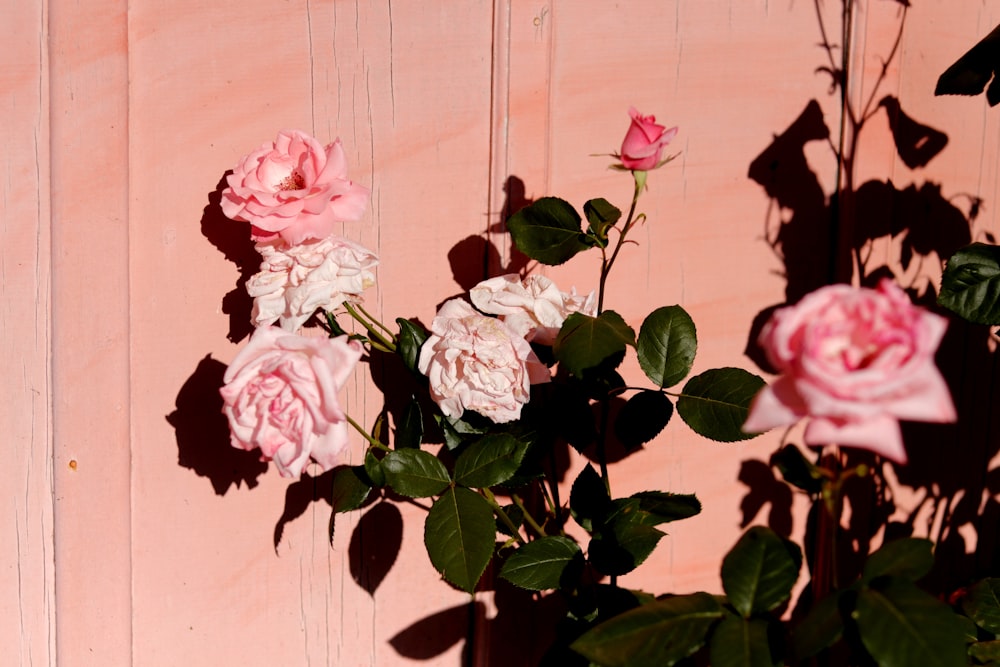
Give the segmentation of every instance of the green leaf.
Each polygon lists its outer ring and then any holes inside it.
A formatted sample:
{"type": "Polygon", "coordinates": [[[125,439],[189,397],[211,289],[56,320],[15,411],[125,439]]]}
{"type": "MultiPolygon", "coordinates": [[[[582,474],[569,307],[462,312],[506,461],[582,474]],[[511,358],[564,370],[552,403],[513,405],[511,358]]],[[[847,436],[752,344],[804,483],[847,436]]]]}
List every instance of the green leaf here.
{"type": "Polygon", "coordinates": [[[711,667],[773,667],[781,663],[772,658],[768,636],[768,622],[763,619],[747,619],[736,616],[727,616],[715,629],[709,642],[711,667]]]}
{"type": "Polygon", "coordinates": [[[656,491],[645,491],[633,494],[630,498],[639,499],[639,509],[647,513],[656,525],[680,520],[694,516],[700,513],[702,508],[700,502],[694,494],[678,494],[656,491]]]}
{"type": "Polygon", "coordinates": [[[425,521],[424,541],[431,562],[447,581],[464,591],[472,593],[492,557],[496,536],[492,508],[484,498],[473,491],[460,487],[448,489],[432,506],[425,521]]]}
{"type": "Polygon", "coordinates": [[[367,482],[368,476],[363,466],[342,466],[335,470],[333,476],[331,504],[335,513],[351,511],[362,505],[372,489],[367,482]]]}
{"type": "Polygon", "coordinates": [[[805,618],[792,631],[792,649],[796,660],[802,660],[812,656],[836,642],[843,635],[844,627],[844,620],[840,610],[841,594],[835,593],[827,596],[814,605],[805,618]]]}
{"type": "Polygon", "coordinates": [[[686,311],[678,305],[659,308],[644,319],[636,344],[638,360],[643,371],[652,382],[663,388],[672,386],[683,380],[690,372],[697,350],[697,340],[695,324],[686,311]]]}
{"type": "Polygon", "coordinates": [[[621,362],[627,345],[634,345],[635,336],[634,332],[615,311],[606,311],[595,318],[581,313],[572,313],[565,320],[554,343],[553,352],[561,366],[577,377],[583,377],[586,371],[599,369],[604,370],[613,369],[621,362]]]}
{"type": "Polygon", "coordinates": [[[596,241],[600,247],[607,247],[608,230],[615,225],[622,215],[622,211],[602,198],[587,201],[584,205],[584,212],[589,223],[589,233],[596,241]]]}
{"type": "Polygon", "coordinates": [[[772,457],[772,464],[777,466],[785,481],[811,494],[821,493],[822,488],[822,476],[818,468],[806,459],[797,446],[787,445],[777,451],[772,457]]]}
{"type": "Polygon", "coordinates": [[[934,564],[934,557],[932,551],[933,544],[930,540],[914,538],[903,538],[885,544],[877,551],[869,556],[864,566],[862,577],[862,583],[868,583],[880,576],[889,575],[898,576],[912,581],[916,581],[924,577],[932,568],[934,564]]]}
{"type": "Polygon", "coordinates": [[[559,588],[564,571],[574,562],[582,563],[582,552],[578,544],[569,538],[558,536],[548,536],[525,544],[507,559],[500,572],[501,577],[524,589],[538,591],[559,588]]]}
{"type": "Polygon", "coordinates": [[[723,587],[732,606],[746,618],[754,613],[770,611],[788,599],[799,572],[802,556],[797,545],[780,537],[771,529],[761,526],[756,526],[747,530],[730,552],[724,558],[721,570],[723,587]]]}
{"type": "Polygon", "coordinates": [[[414,498],[427,497],[436,495],[442,491],[450,484],[451,480],[447,470],[442,462],[430,453],[419,449],[402,449],[393,451],[386,455],[381,464],[387,484],[399,494],[414,498]]]}
{"type": "Polygon", "coordinates": [[[385,475],[381,465],[381,460],[374,452],[374,448],[369,448],[365,454],[364,465],[364,469],[369,478],[376,487],[383,487],[386,483],[385,475]]]}
{"type": "Polygon", "coordinates": [[[330,338],[334,338],[345,335],[349,335],[349,333],[342,328],[337,321],[335,315],[331,312],[323,310],[329,329],[329,334],[330,338]]]}
{"type": "Polygon", "coordinates": [[[990,641],[982,641],[971,644],[968,649],[968,655],[972,657],[982,664],[992,664],[1000,661],[1000,641],[994,640],[990,641]]]}
{"type": "Polygon", "coordinates": [[[455,482],[464,486],[478,488],[486,488],[500,484],[512,478],[517,471],[527,450],[527,443],[521,441],[508,434],[489,434],[468,447],[455,461],[455,482]]]}
{"type": "Polygon", "coordinates": [[[938,303],[969,321],[979,324],[991,325],[1000,324],[1000,250],[997,246],[980,243],[974,243],[956,252],[949,258],[943,274],[938,303]]]}
{"type": "Polygon", "coordinates": [[[964,667],[967,663],[963,628],[958,616],[945,604],[921,590],[905,579],[892,577],[881,581],[885,585],[862,588],[858,595],[857,605],[853,616],[864,646],[881,667],[964,667]]]}
{"type": "Polygon", "coordinates": [[[423,435],[423,422],[422,413],[419,402],[415,396],[412,396],[410,401],[405,410],[401,422],[397,427],[396,432],[396,437],[394,445],[395,449],[419,448],[421,444],[423,435]]]}
{"type": "Polygon", "coordinates": [[[741,428],[748,414],[751,401],[765,383],[763,379],[740,368],[722,368],[709,370],[690,379],[686,384],[677,402],[677,409],[680,416],[695,432],[709,439],[724,442],[733,442],[753,438],[757,435],[745,433],[741,428]]]}
{"type": "Polygon", "coordinates": [[[618,615],[588,631],[572,644],[571,648],[593,662],[606,667],[668,667],[697,651],[705,643],[708,630],[723,614],[722,608],[714,598],[706,593],[695,593],[690,595],[678,596],[652,602],[618,615]]]}
{"type": "Polygon", "coordinates": [[[428,337],[428,333],[420,326],[404,318],[397,318],[396,323],[401,327],[398,339],[397,352],[402,359],[405,366],[412,372],[419,374],[417,366],[421,347],[428,337]]]}
{"type": "Polygon", "coordinates": [[[611,511],[599,521],[593,523],[599,528],[588,545],[588,559],[597,570],[608,575],[623,575],[634,570],[651,554],[665,533],[654,527],[659,522],[650,514],[640,509],[641,500],[633,498],[612,500],[611,511]]]}
{"type": "Polygon", "coordinates": [[[962,600],[962,607],[967,616],[980,627],[994,634],[1000,634],[1000,579],[994,578],[987,578],[978,582],[970,588],[962,600]]]}
{"type": "Polygon", "coordinates": [[[660,391],[646,390],[634,394],[625,404],[617,415],[614,425],[615,434],[627,450],[635,449],[656,437],[668,423],[673,413],[673,405],[667,396],[660,391]]]}
{"type": "Polygon", "coordinates": [[[611,507],[611,499],[603,480],[590,464],[587,464],[578,475],[571,488],[570,499],[570,509],[574,518],[585,530],[590,531],[594,520],[604,516],[611,507]]]}
{"type": "Polygon", "coordinates": [[[475,438],[469,436],[478,436],[487,432],[488,425],[474,423],[470,419],[477,416],[468,410],[462,418],[453,418],[438,414],[434,415],[435,421],[442,430],[446,445],[449,450],[454,450],[465,444],[470,440],[475,438]],[[469,420],[464,419],[465,416],[471,416],[469,420]]]}
{"type": "Polygon", "coordinates": [[[574,207],[564,200],[554,197],[546,197],[538,200],[514,214],[507,220],[507,227],[516,246],[523,254],[544,264],[551,265],[562,264],[579,252],[589,248],[581,229],[581,219],[574,207]]]}

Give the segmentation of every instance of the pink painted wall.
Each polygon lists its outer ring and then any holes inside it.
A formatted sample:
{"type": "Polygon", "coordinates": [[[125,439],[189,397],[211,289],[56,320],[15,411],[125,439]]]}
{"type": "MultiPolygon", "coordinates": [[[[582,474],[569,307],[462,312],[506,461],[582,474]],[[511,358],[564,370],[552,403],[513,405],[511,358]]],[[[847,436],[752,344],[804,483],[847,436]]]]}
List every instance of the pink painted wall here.
{"type": "MultiPolygon", "coordinates": [[[[22,665],[455,665],[466,651],[475,664],[499,664],[516,615],[488,591],[471,617],[468,597],[439,581],[422,548],[422,511],[404,503],[338,516],[332,547],[326,539],[330,508],[304,483],[294,486],[227,447],[214,388],[247,329],[238,280],[254,263],[217,211],[217,184],[238,157],[284,128],[302,128],[325,140],[341,137],[356,180],[373,189],[369,213],[342,233],[376,250],[382,260],[371,305],[383,318],[432,317],[436,305],[480,277],[486,241],[493,274],[510,263],[509,240],[498,231],[511,177],[521,180],[527,199],[555,193],[577,204],[596,195],[626,205],[631,181],[605,168],[624,134],[629,104],[680,128],[678,161],[652,176],[642,207],[649,217],[610,285],[609,303],[634,324],[656,306],[680,302],[695,318],[701,340],[696,370],[725,364],[757,369],[743,353],[754,316],[786,298],[783,260],[768,243],[782,226],[805,225],[794,260],[810,268],[809,216],[835,188],[837,167],[828,141],[806,142],[797,187],[773,197],[748,175],[757,158],[815,99],[836,142],[842,113],[823,67],[819,18],[839,45],[841,4],[763,0],[519,1],[201,2],[5,0],[0,28],[7,55],[1,75],[3,169],[0,228],[0,349],[4,351],[2,510],[7,526],[0,536],[0,653],[22,665]]],[[[967,219],[973,197],[983,198],[970,238],[1000,233],[1000,113],[978,98],[932,97],[936,76],[1000,21],[1000,9],[974,0],[913,0],[897,51],[879,81],[900,25],[900,2],[861,0],[852,21],[850,105],[873,110],[857,143],[855,183],[876,179],[928,195],[916,202],[948,202],[967,219]],[[924,167],[909,168],[899,158],[879,99],[895,95],[909,116],[948,135],[947,146],[924,167]]],[[[677,421],[642,452],[612,466],[616,495],[652,488],[700,495],[705,510],[699,518],[675,524],[657,552],[625,585],[659,591],[718,590],[718,562],[741,531],[745,461],[767,461],[780,434],[730,446],[703,441],[677,421]]],[[[867,267],[887,266],[920,294],[938,277],[941,256],[906,263],[903,234],[864,245],[867,267]]],[[[896,499],[901,520],[914,510],[916,533],[939,532],[944,491],[927,486],[896,499]]],[[[992,354],[985,353],[956,376],[961,405],[980,406],[977,424],[990,423],[991,411],[968,397],[992,386],[992,354]]],[[[368,424],[381,405],[378,387],[360,372],[345,394],[349,412],[368,424]]],[[[545,272],[584,291],[595,287],[597,266],[585,258],[545,272]]],[[[965,432],[961,443],[972,441],[983,477],[996,449],[965,432]]],[[[959,525],[971,554],[979,525],[959,525]]],[[[804,499],[797,498],[793,531],[802,531],[804,499]]],[[[518,627],[521,638],[534,631],[529,619],[518,627]]],[[[766,523],[768,508],[748,518],[766,523]]]]}

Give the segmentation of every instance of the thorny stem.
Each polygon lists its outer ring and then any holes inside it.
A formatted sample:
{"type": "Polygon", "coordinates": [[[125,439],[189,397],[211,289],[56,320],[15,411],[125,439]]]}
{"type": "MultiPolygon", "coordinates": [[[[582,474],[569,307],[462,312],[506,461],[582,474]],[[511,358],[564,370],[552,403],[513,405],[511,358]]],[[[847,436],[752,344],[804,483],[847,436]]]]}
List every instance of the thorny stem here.
{"type": "Polygon", "coordinates": [[[511,532],[511,534],[519,543],[523,545],[525,541],[518,528],[509,517],[496,500],[495,495],[487,488],[482,488],[481,490],[484,496],[491,506],[494,512],[511,532]]]}
{"type": "Polygon", "coordinates": [[[524,520],[539,536],[544,537],[547,535],[543,526],[539,525],[524,504],[522,499],[516,494],[511,494],[511,499],[514,505],[522,511],[524,520]]]}
{"type": "Polygon", "coordinates": [[[843,507],[843,484],[852,477],[868,475],[868,466],[862,465],[853,468],[843,469],[843,458],[838,448],[834,445],[831,452],[822,458],[828,467],[820,468],[825,472],[819,499],[816,548],[813,575],[813,590],[814,600],[818,602],[834,591],[839,590],[837,552],[837,539],[843,507]]]}
{"type": "MultiPolygon", "coordinates": [[[[599,291],[597,311],[598,315],[602,314],[607,278],[615,262],[629,232],[636,222],[635,213],[638,200],[645,186],[647,171],[633,171],[634,187],[633,195],[626,220],[621,229],[614,249],[609,259],[605,248],[601,247],[602,257],[602,264],[599,285],[599,291]]],[[[600,422],[596,446],[598,459],[602,481],[609,494],[611,493],[606,454],[607,431],[610,411],[610,395],[600,398],[600,422]]],[[[612,585],[616,582],[612,578],[612,585]]],[[[645,217],[640,215],[638,219],[645,217]]]]}
{"type": "Polygon", "coordinates": [[[624,243],[626,236],[634,223],[633,219],[638,200],[645,182],[645,172],[632,172],[635,182],[634,192],[627,218],[621,230],[614,250],[609,260],[605,248],[601,248],[602,256],[602,265],[599,283],[597,314],[603,313],[603,306],[606,281],[612,267],[624,243]]]}
{"type": "Polygon", "coordinates": [[[558,482],[556,478],[557,464],[554,450],[550,447],[549,454],[549,460],[552,471],[552,475],[549,479],[551,490],[551,497],[549,493],[549,489],[544,482],[539,483],[543,493],[550,504],[555,521],[561,532],[563,531],[563,521],[558,482]]]}

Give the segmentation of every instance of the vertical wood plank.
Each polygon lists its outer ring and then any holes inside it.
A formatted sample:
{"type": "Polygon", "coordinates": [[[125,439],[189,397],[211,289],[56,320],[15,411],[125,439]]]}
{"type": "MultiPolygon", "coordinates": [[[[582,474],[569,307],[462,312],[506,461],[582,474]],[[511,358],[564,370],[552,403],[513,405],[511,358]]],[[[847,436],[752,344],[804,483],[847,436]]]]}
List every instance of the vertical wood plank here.
{"type": "MultiPolygon", "coordinates": [[[[627,128],[629,104],[680,128],[678,161],[652,176],[641,207],[649,215],[612,280],[609,302],[634,324],[652,307],[680,302],[699,324],[697,367],[753,364],[742,354],[754,315],[784,298],[783,265],[763,237],[792,214],[748,176],[748,166],[815,99],[836,136],[840,103],[830,91],[816,20],[839,27],[841,3],[635,1],[410,3],[393,0],[198,3],[36,1],[18,4],[0,30],[14,57],[0,75],[5,157],[0,225],[0,345],[11,352],[1,416],[10,437],[3,509],[11,528],[1,537],[0,613],[17,621],[0,629],[0,646],[22,664],[255,665],[515,664],[510,636],[548,641],[509,593],[480,593],[480,607],[439,580],[422,548],[422,509],[386,501],[338,518],[331,546],[322,480],[291,483],[228,451],[215,402],[222,368],[245,340],[232,335],[233,303],[223,299],[253,262],[222,230],[214,186],[236,158],[288,127],[310,130],[323,141],[342,138],[355,179],[372,188],[370,213],[342,233],[377,250],[383,260],[369,306],[386,320],[413,316],[428,324],[437,303],[513,262],[501,213],[531,198],[559,194],[577,205],[596,195],[626,206],[632,182],[605,168],[627,128]]],[[[982,201],[972,232],[977,241],[998,235],[1000,114],[981,98],[932,98],[935,76],[1000,21],[996,8],[971,2],[914,2],[895,58],[879,83],[912,117],[949,134],[948,147],[916,170],[900,163],[885,113],[878,111],[864,129],[856,178],[933,189],[964,212],[982,201]]],[[[699,519],[675,524],[656,553],[622,584],[658,592],[719,591],[718,564],[746,521],[766,522],[766,514],[743,515],[743,464],[765,463],[780,434],[737,445],[706,444],[678,422],[638,454],[612,465],[615,496],[650,488],[698,494],[706,507],[699,519]]],[[[857,2],[850,62],[856,75],[847,99],[860,107],[870,97],[895,33],[900,2],[857,2]]],[[[984,480],[992,464],[991,411],[968,398],[993,391],[996,360],[986,354],[957,381],[977,419],[957,441],[975,440],[984,480]]],[[[350,414],[370,425],[395,377],[378,365],[361,368],[343,396],[350,414]]],[[[903,267],[899,235],[871,247],[873,261],[885,262],[922,294],[938,277],[940,256],[903,267]]],[[[803,158],[827,196],[838,178],[827,143],[816,140],[803,146],[803,158]]],[[[586,292],[596,283],[593,260],[533,269],[586,292]]],[[[974,543],[992,529],[969,522],[944,531],[961,558],[987,558],[974,543]]],[[[900,522],[918,504],[902,490],[896,497],[900,522]]],[[[804,505],[796,500],[789,521],[801,531],[804,505]]],[[[574,456],[567,482],[586,460],[574,456]]]]}
{"type": "Polygon", "coordinates": [[[128,232],[129,207],[127,3],[117,0],[98,0],[84,4],[55,0],[49,2],[49,20],[52,285],[52,423],[54,446],[57,655],[60,666],[131,664],[131,561],[130,430],[128,232]]]}
{"type": "Polygon", "coordinates": [[[0,630],[0,652],[10,664],[39,665],[55,664],[54,644],[51,435],[49,394],[50,282],[48,95],[45,2],[5,2],[5,20],[0,21],[0,40],[6,47],[5,65],[0,71],[0,109],[5,120],[0,127],[0,145],[3,157],[0,185],[0,347],[6,380],[0,388],[0,418],[4,464],[0,472],[0,485],[5,491],[0,502],[4,528],[0,533],[0,630]]]}
{"type": "MultiPolygon", "coordinates": [[[[442,583],[423,550],[423,508],[387,500],[336,518],[332,545],[327,539],[330,514],[322,479],[285,480],[230,449],[216,392],[224,366],[247,341],[241,335],[227,342],[234,319],[226,293],[248,300],[238,283],[241,271],[257,268],[244,226],[226,221],[217,207],[216,183],[241,155],[272,139],[280,128],[311,130],[323,142],[342,139],[353,179],[372,189],[371,204],[363,220],[343,224],[340,233],[379,252],[378,285],[365,293],[366,307],[392,325],[394,317],[416,317],[428,323],[439,300],[466,289],[456,283],[448,254],[461,239],[484,233],[488,209],[491,4],[487,2],[449,3],[317,0],[284,6],[277,22],[271,2],[228,2],[212,5],[186,0],[176,3],[136,2],[130,10],[131,97],[131,208],[134,485],[133,576],[136,664],[448,665],[459,664],[469,626],[469,596],[442,583]]],[[[400,378],[377,362],[360,364],[341,398],[352,417],[367,427],[383,407],[380,386],[391,391],[400,378]]],[[[460,274],[484,261],[481,246],[478,257],[454,256],[460,274]]],[[[361,436],[352,443],[351,464],[360,462],[361,436]]]]}

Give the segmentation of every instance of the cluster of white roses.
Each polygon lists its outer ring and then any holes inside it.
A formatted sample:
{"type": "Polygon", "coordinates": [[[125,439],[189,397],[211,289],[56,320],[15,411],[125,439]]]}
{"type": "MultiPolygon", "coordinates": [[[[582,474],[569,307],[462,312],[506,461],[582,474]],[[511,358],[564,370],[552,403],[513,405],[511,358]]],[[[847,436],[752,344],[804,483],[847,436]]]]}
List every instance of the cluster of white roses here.
{"type": "MultiPolygon", "coordinates": [[[[374,284],[378,258],[371,250],[332,233],[336,223],[361,218],[370,192],[347,178],[346,161],[339,140],[323,147],[312,137],[300,131],[281,131],[273,143],[266,144],[242,158],[227,179],[228,186],[222,193],[221,209],[230,218],[251,223],[251,235],[262,258],[259,272],[247,280],[247,291],[254,300],[252,318],[257,330],[226,371],[222,393],[233,446],[248,450],[259,449],[264,460],[273,460],[283,476],[298,477],[311,458],[325,471],[340,463],[348,444],[348,418],[339,405],[338,394],[364,352],[361,345],[345,336],[332,338],[304,337],[296,332],[320,310],[332,312],[347,302],[359,300],[364,290],[374,284]]],[[[500,424],[517,419],[530,397],[530,385],[550,381],[550,373],[533,352],[530,343],[551,344],[569,312],[595,313],[595,294],[584,297],[562,292],[544,276],[531,276],[522,282],[516,274],[480,282],[470,293],[478,312],[460,298],[445,303],[432,322],[430,336],[422,348],[417,367],[428,377],[431,395],[446,416],[457,418],[470,409],[500,424]]]]}
{"type": "Polygon", "coordinates": [[[539,275],[530,276],[522,282],[517,274],[509,274],[481,282],[470,291],[470,299],[480,311],[496,317],[481,314],[461,299],[450,300],[441,307],[431,325],[432,334],[422,347],[418,368],[429,377],[431,394],[446,416],[457,418],[466,410],[478,412],[498,424],[519,419],[523,405],[530,399],[530,385],[549,382],[550,373],[531,348],[529,341],[551,345],[566,317],[573,312],[595,315],[597,298],[593,292],[588,297],[579,297],[574,292],[562,293],[550,279],[539,275]]]}

